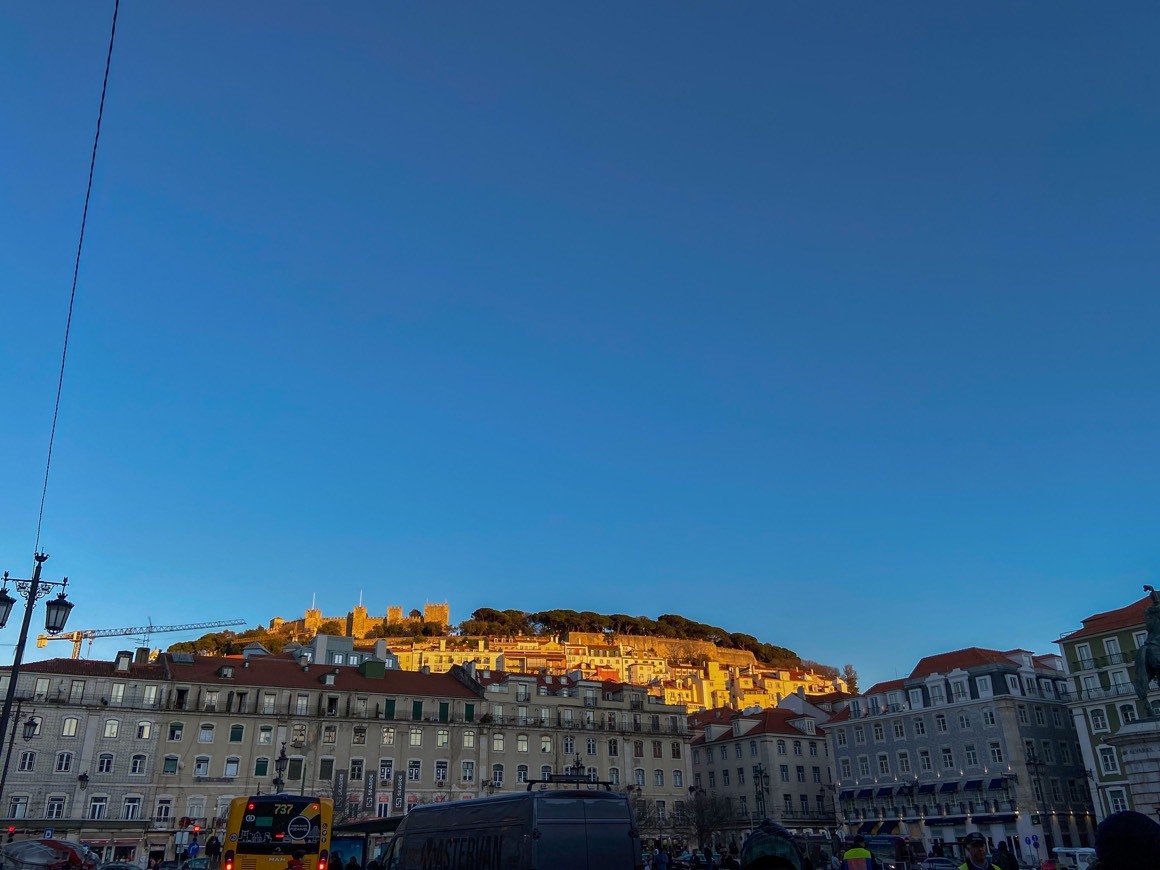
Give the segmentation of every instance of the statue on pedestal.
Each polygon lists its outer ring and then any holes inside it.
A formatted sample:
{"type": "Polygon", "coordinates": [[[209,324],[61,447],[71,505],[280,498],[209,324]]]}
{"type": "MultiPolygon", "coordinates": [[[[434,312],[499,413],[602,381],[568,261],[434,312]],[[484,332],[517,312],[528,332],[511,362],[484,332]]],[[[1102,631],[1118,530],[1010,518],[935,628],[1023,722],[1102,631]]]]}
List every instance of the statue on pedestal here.
{"type": "Polygon", "coordinates": [[[1160,594],[1150,585],[1145,585],[1144,589],[1150,594],[1151,603],[1145,612],[1145,625],[1147,636],[1144,643],[1137,652],[1134,685],[1138,696],[1145,704],[1150,718],[1156,716],[1148,704],[1147,695],[1153,679],[1160,679],[1160,594]]]}

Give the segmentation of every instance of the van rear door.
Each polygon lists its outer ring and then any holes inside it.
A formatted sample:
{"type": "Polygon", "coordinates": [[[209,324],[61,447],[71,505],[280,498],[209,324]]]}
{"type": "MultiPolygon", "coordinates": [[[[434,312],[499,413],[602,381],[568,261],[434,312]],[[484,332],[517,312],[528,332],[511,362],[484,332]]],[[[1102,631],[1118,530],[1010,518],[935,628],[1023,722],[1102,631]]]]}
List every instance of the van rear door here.
{"type": "Polygon", "coordinates": [[[580,793],[548,792],[538,795],[536,828],[540,836],[535,842],[535,870],[635,870],[638,862],[639,846],[628,802],[624,796],[610,793],[592,792],[580,793]]]}

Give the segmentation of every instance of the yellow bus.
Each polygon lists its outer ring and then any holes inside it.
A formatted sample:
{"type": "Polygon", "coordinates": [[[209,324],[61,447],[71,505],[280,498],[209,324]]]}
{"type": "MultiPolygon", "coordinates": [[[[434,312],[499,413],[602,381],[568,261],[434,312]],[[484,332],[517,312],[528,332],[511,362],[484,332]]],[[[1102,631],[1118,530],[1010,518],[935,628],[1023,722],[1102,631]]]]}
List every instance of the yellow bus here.
{"type": "Polygon", "coordinates": [[[230,806],[222,854],[222,870],[285,870],[296,853],[301,852],[302,870],[328,870],[333,814],[333,801],[328,798],[275,794],[234,798],[230,806]]]}

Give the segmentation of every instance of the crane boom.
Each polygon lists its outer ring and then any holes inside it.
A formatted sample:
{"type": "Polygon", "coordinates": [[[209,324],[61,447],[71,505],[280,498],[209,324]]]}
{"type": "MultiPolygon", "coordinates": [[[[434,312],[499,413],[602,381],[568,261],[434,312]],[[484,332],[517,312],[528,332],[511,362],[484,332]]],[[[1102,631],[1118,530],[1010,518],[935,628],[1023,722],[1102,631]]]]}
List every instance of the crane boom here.
{"type": "Polygon", "coordinates": [[[153,625],[103,629],[76,630],[55,635],[39,634],[36,642],[37,648],[44,648],[50,640],[67,640],[73,642],[72,659],[79,659],[82,641],[102,637],[127,636],[137,635],[144,636],[147,640],[154,633],[166,633],[243,625],[247,622],[243,618],[172,625],[153,625]]]}

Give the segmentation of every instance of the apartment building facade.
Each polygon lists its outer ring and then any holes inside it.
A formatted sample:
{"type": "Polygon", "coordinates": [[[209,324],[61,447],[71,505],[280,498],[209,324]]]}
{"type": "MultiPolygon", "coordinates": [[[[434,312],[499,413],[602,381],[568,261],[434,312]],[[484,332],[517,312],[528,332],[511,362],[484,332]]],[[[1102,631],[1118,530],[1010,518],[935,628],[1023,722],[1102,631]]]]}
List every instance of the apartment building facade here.
{"type": "Polygon", "coordinates": [[[795,833],[832,835],[836,826],[831,758],[822,718],[816,710],[803,711],[775,708],[740,711],[724,708],[690,715],[690,724],[695,734],[692,744],[692,787],[724,800],[730,820],[720,833],[725,845],[740,845],[746,836],[765,818],[774,819],[795,833]]]}
{"type": "Polygon", "coordinates": [[[0,809],[23,837],[40,836],[45,828],[91,844],[109,858],[174,857],[187,842],[194,826],[220,834],[231,798],[271,791],[280,753],[285,753],[285,791],[333,797],[338,820],[399,814],[414,804],[469,799],[523,787],[525,780],[568,771],[578,757],[594,779],[619,779],[643,801],[670,806],[686,778],[688,736],[682,709],[651,702],[644,688],[535,677],[510,680],[491,671],[481,683],[471,666],[444,673],[407,672],[360,653],[352,659],[323,645],[273,657],[253,648],[245,658],[163,654],[155,664],[124,652],[111,663],[60,659],[26,664],[19,675],[17,724],[34,717],[35,734],[13,746],[0,809]],[[635,742],[663,737],[663,780],[650,768],[642,777],[635,742]]]}
{"type": "Polygon", "coordinates": [[[1125,726],[1153,714],[1160,717],[1160,690],[1152,689],[1148,694],[1146,703],[1139,699],[1132,681],[1137,653],[1147,638],[1143,617],[1152,599],[1146,596],[1122,608],[1095,614],[1083,620],[1081,628],[1065,635],[1058,640],[1070,685],[1068,703],[1079,737],[1084,766],[1090,775],[1098,820],[1121,810],[1136,809],[1151,815],[1153,806],[1136,807],[1118,746],[1109,741],[1125,726]]]}
{"type": "Polygon", "coordinates": [[[1023,650],[999,651],[975,647],[923,658],[907,678],[874,685],[829,722],[827,729],[836,766],[839,812],[845,834],[898,834],[931,848],[937,843],[956,855],[966,833],[981,831],[993,845],[1005,840],[1016,855],[1031,861],[1026,839],[1034,837],[1045,848],[1091,845],[1094,835],[1094,819],[1076,730],[1066,707],[1067,682],[1058,656],[1039,656],[1023,650]]]}

